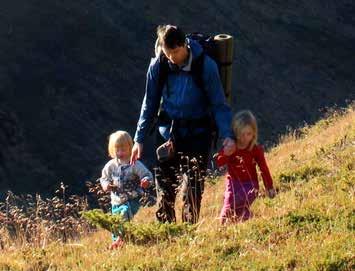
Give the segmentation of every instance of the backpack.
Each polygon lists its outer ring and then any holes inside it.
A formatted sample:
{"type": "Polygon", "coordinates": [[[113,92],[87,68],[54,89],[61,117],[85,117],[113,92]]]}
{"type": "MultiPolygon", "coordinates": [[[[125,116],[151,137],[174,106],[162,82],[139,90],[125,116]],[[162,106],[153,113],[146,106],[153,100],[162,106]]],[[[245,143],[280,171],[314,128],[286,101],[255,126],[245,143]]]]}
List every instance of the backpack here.
{"type": "MultiPolygon", "coordinates": [[[[194,33],[190,34],[187,34],[186,37],[199,43],[203,50],[201,55],[193,60],[191,70],[192,77],[198,87],[205,93],[205,89],[203,77],[204,56],[207,55],[215,61],[218,67],[221,81],[226,99],[230,104],[231,100],[231,72],[233,56],[233,37],[225,34],[222,34],[214,36],[205,35],[200,33],[194,33]]],[[[155,45],[155,54],[160,56],[159,63],[158,91],[161,93],[167,80],[168,75],[170,71],[168,61],[164,54],[160,53],[159,44],[158,46],[158,40],[155,45]]]]}

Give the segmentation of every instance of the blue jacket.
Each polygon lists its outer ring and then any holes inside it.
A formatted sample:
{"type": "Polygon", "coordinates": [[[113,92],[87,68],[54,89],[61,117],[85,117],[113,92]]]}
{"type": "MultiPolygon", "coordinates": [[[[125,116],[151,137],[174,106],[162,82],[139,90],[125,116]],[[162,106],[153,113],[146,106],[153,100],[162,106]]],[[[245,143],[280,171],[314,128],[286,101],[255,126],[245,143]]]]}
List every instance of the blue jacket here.
{"type": "MultiPolygon", "coordinates": [[[[169,91],[169,95],[167,95],[167,90],[165,85],[162,91],[163,100],[162,105],[162,109],[173,119],[195,119],[203,117],[212,112],[218,126],[220,138],[233,137],[231,129],[231,111],[226,101],[220,79],[217,65],[214,60],[206,55],[204,60],[203,75],[204,84],[206,89],[202,90],[197,87],[190,72],[186,72],[181,69],[177,72],[169,73],[168,77],[169,91]]],[[[146,88],[136,132],[135,134],[134,141],[139,143],[143,143],[145,136],[158,112],[161,98],[158,92],[159,64],[159,56],[152,59],[147,72],[146,83],[146,88]]],[[[197,58],[203,51],[201,45],[196,41],[187,39],[187,43],[189,47],[193,59],[197,58]]],[[[167,127],[158,127],[162,135],[166,140],[169,133],[163,132],[169,130],[167,127]]]]}

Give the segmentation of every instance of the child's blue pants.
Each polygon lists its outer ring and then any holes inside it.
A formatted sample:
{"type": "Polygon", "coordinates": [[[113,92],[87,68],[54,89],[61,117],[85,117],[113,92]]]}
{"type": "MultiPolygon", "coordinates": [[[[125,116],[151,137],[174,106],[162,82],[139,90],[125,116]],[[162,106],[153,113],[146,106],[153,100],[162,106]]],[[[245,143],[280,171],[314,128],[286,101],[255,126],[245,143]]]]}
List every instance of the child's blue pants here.
{"type": "MultiPolygon", "coordinates": [[[[134,200],[130,200],[123,204],[119,205],[112,205],[112,214],[120,214],[124,219],[128,221],[132,219],[133,217],[138,211],[140,207],[140,204],[138,199],[132,199],[134,200]]],[[[113,234],[112,235],[112,240],[115,241],[117,240],[117,236],[113,234]]],[[[122,236],[123,235],[123,231],[121,231],[122,236]]]]}

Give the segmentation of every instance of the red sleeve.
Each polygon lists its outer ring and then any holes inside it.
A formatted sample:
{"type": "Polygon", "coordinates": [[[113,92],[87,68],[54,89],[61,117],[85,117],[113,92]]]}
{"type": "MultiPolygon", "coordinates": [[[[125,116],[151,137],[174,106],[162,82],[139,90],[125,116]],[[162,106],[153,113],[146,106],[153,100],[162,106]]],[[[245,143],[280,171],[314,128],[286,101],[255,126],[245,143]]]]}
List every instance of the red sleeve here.
{"type": "Polygon", "coordinates": [[[228,164],[229,158],[229,157],[224,154],[223,147],[218,153],[216,159],[216,163],[218,167],[224,166],[224,165],[228,164]]]}
{"type": "Polygon", "coordinates": [[[263,178],[264,185],[266,189],[270,189],[273,188],[273,181],[268,167],[266,161],[264,154],[264,150],[262,146],[257,146],[255,152],[255,159],[258,165],[261,172],[262,180],[263,178]]]}

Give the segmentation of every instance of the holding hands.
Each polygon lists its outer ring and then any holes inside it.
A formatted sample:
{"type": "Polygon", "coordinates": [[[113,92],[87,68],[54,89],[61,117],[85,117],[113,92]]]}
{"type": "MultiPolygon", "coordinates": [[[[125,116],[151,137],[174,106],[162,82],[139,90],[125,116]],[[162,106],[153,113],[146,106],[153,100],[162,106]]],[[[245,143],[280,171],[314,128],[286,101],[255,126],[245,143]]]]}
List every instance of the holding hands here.
{"type": "Polygon", "coordinates": [[[236,149],[236,144],[235,140],[227,137],[227,138],[224,139],[223,144],[223,149],[224,153],[226,156],[230,156],[236,149]]]}
{"type": "Polygon", "coordinates": [[[148,179],[149,178],[144,178],[140,181],[140,185],[143,189],[147,189],[149,187],[150,183],[148,179]]]}

